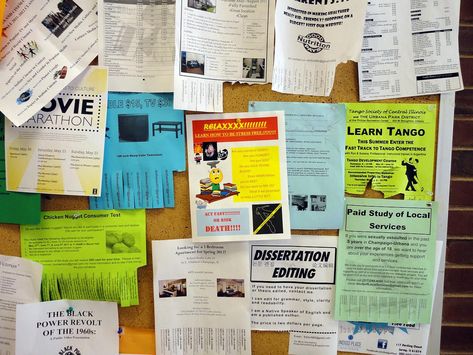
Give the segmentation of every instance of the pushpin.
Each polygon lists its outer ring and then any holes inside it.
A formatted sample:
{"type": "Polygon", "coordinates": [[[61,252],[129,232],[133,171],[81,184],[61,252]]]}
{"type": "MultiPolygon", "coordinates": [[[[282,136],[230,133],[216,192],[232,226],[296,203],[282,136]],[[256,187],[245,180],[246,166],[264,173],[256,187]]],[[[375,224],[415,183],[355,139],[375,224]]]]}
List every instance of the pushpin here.
{"type": "Polygon", "coordinates": [[[120,327],[119,327],[117,332],[118,334],[122,334],[123,333],[123,329],[120,327]]]}
{"type": "Polygon", "coordinates": [[[72,306],[70,306],[66,311],[68,315],[69,315],[73,314],[74,310],[72,306]]]}

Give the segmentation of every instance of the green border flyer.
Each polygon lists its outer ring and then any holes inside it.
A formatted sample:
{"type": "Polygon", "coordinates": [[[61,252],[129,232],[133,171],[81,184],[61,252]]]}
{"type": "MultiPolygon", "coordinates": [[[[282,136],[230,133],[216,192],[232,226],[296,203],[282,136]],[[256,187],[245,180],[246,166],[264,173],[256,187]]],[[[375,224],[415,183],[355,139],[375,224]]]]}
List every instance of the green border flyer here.
{"type": "Polygon", "coordinates": [[[335,318],[339,320],[379,322],[422,323],[430,323],[432,304],[436,240],[437,202],[346,198],[344,227],[340,232],[337,261],[335,318]]]}

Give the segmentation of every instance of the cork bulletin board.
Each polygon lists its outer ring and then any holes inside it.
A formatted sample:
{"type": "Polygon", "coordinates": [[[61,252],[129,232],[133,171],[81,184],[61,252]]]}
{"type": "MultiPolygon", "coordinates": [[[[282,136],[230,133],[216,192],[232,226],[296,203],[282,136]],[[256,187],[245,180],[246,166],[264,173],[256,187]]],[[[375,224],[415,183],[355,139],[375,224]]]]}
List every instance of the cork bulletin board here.
{"type": "MultiPolygon", "coordinates": [[[[189,202],[189,193],[187,172],[174,173],[175,183],[175,208],[147,210],[147,266],[138,270],[140,305],[126,308],[120,308],[120,324],[131,327],[154,328],[154,314],[151,245],[151,240],[187,238],[191,238],[191,232],[189,202]]],[[[331,97],[316,97],[282,94],[271,91],[271,85],[257,85],[225,84],[224,91],[224,112],[246,112],[250,101],[284,101],[337,103],[358,102],[358,84],[356,63],[349,62],[338,67],[334,86],[331,97]]],[[[252,332],[252,353],[256,355],[287,355],[289,336],[287,332],[252,332]]],[[[42,200],[42,211],[88,209],[88,198],[63,196],[43,195],[42,200]]],[[[0,224],[0,254],[20,256],[20,238],[18,225],[0,224]]],[[[391,100],[387,102],[420,103],[432,103],[439,104],[439,96],[434,95],[398,100],[391,100]]],[[[293,230],[293,234],[326,235],[337,235],[337,230],[321,231],[301,231],[293,230]]],[[[363,196],[368,197],[383,198],[382,194],[368,188],[363,196]]]]}

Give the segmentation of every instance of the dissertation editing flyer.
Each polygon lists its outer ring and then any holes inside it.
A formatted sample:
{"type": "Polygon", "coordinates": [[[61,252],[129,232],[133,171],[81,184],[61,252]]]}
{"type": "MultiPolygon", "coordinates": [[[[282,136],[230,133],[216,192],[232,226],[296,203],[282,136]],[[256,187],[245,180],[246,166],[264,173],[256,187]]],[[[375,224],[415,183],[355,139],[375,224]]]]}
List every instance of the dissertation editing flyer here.
{"type": "Polygon", "coordinates": [[[0,255],[0,319],[0,354],[5,355],[11,355],[15,354],[15,339],[16,317],[16,306],[25,303],[33,303],[41,301],[41,287],[42,265],[29,260],[11,256],[6,256],[0,255]]]}
{"type": "Polygon", "coordinates": [[[366,0],[347,1],[323,0],[277,0],[275,22],[276,32],[275,53],[272,83],[272,89],[279,92],[293,94],[321,96],[329,96],[333,86],[337,64],[351,60],[358,61],[363,39],[363,29],[367,4],[366,0]]]}
{"type": "Polygon", "coordinates": [[[193,240],[197,242],[212,242],[254,240],[290,239],[290,226],[288,202],[286,157],[285,121],[283,112],[258,112],[256,113],[239,113],[215,115],[190,115],[186,116],[191,220],[193,240]]]}
{"type": "Polygon", "coordinates": [[[189,238],[163,241],[153,241],[153,276],[155,315],[156,355],[251,355],[250,308],[251,304],[248,255],[248,243],[193,243],[189,238]]]}
{"type": "Polygon", "coordinates": [[[0,54],[0,106],[3,113],[16,125],[20,125],[24,123],[34,115],[52,99],[56,96],[91,63],[98,53],[97,42],[97,2],[93,0],[52,0],[48,1],[28,0],[9,0],[6,4],[4,21],[0,54]]]}
{"type": "MultiPolygon", "coordinates": [[[[430,328],[430,324],[408,323],[379,323],[352,321],[339,321],[338,351],[345,351],[368,354],[401,355],[427,355],[430,328]]],[[[433,293],[435,293],[437,283],[443,242],[438,240],[436,243],[436,252],[433,293]]]]}
{"type": "Polygon", "coordinates": [[[335,313],[335,318],[339,320],[354,321],[404,323],[430,323],[433,300],[433,290],[435,261],[437,213],[437,202],[355,198],[347,198],[345,209],[345,226],[340,231],[337,260],[337,279],[335,313]]]}
{"type": "Polygon", "coordinates": [[[433,200],[437,105],[430,104],[382,104],[350,103],[347,107],[347,128],[345,162],[345,192],[352,194],[363,194],[370,180],[372,189],[383,192],[385,198],[399,194],[403,194],[406,200],[433,200]]]}
{"type": "Polygon", "coordinates": [[[17,305],[16,336],[17,340],[16,355],[48,354],[55,355],[83,355],[100,353],[100,355],[117,355],[119,350],[118,327],[118,309],[116,303],[79,300],[62,300],[56,301],[17,305]]]}
{"type": "Polygon", "coordinates": [[[250,102],[248,111],[264,111],[279,110],[285,112],[286,130],[286,146],[289,196],[291,225],[292,229],[338,229],[342,226],[344,199],[344,173],[346,116],[345,104],[325,104],[278,102],[250,102]]]}
{"type": "Polygon", "coordinates": [[[174,107],[178,109],[208,112],[223,112],[223,81],[238,82],[252,84],[265,84],[271,81],[273,63],[274,41],[274,12],[275,0],[176,0],[174,79],[174,107]]]}
{"type": "Polygon", "coordinates": [[[185,154],[184,111],[173,109],[173,94],[121,93],[110,92],[108,101],[107,126],[105,137],[105,149],[101,197],[90,197],[90,209],[122,209],[174,207],[174,194],[173,171],[184,171],[186,167],[185,154]]]}
{"type": "Polygon", "coordinates": [[[137,269],[146,264],[146,219],[145,210],[105,210],[99,211],[76,210],[72,211],[60,211],[42,212],[40,225],[20,225],[21,245],[21,256],[43,264],[42,297],[44,301],[63,299],[84,299],[114,301],[125,307],[139,304],[137,269]]]}
{"type": "Polygon", "coordinates": [[[292,236],[291,240],[251,244],[251,265],[250,276],[252,291],[252,311],[251,318],[253,330],[276,331],[291,331],[308,333],[317,340],[318,346],[310,349],[313,354],[325,354],[336,353],[338,322],[333,319],[333,304],[335,293],[335,279],[337,244],[337,237],[329,236],[292,236]]]}
{"type": "Polygon", "coordinates": [[[107,68],[91,66],[39,111],[32,116],[22,125],[17,127],[11,122],[5,119],[5,145],[7,180],[7,190],[21,192],[89,196],[100,196],[101,192],[104,145],[107,105],[107,68]]]}

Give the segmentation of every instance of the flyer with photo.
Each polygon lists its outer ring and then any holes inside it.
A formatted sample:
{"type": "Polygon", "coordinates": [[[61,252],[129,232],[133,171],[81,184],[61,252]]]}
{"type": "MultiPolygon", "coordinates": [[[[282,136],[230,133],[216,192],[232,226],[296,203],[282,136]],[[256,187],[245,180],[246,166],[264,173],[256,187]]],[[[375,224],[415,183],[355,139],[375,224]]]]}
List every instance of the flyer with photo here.
{"type": "Polygon", "coordinates": [[[293,229],[311,230],[318,229],[338,229],[342,226],[344,199],[344,173],[345,151],[346,110],[344,104],[298,103],[290,102],[249,102],[249,111],[264,111],[279,110],[284,111],[286,124],[286,145],[289,195],[291,225],[293,229]]]}
{"type": "Polygon", "coordinates": [[[40,225],[20,225],[21,247],[21,255],[26,258],[43,264],[44,268],[42,284],[42,301],[64,299],[83,299],[113,301],[125,307],[139,304],[137,268],[146,265],[146,217],[145,210],[103,210],[99,211],[81,210],[59,211],[42,212],[40,225]]]}
{"type": "Polygon", "coordinates": [[[119,350],[118,327],[118,309],[116,303],[79,300],[62,300],[46,302],[17,305],[16,340],[17,338],[16,355],[48,354],[69,355],[80,355],[84,354],[117,355],[119,350]]]}
{"type": "Polygon", "coordinates": [[[177,240],[152,241],[153,255],[153,276],[155,315],[156,355],[251,355],[250,308],[251,304],[248,253],[248,243],[227,243],[215,244],[194,243],[189,239],[175,239],[177,240]]]}
{"type": "Polygon", "coordinates": [[[340,232],[337,257],[335,318],[339,320],[372,322],[411,323],[430,323],[433,301],[433,288],[435,277],[435,267],[437,212],[438,207],[437,202],[357,198],[346,198],[345,223],[340,232]]]}
{"type": "Polygon", "coordinates": [[[174,207],[174,171],[184,171],[186,167],[185,154],[184,111],[173,109],[173,94],[137,93],[120,93],[110,92],[108,101],[107,122],[105,137],[105,147],[102,186],[102,195],[98,197],[90,197],[90,209],[121,209],[174,207]]]}
{"type": "Polygon", "coordinates": [[[290,239],[290,220],[289,215],[284,112],[271,112],[243,113],[204,115],[187,115],[186,122],[189,176],[190,204],[193,240],[197,242],[212,242],[281,239],[290,239]]]}
{"type": "Polygon", "coordinates": [[[101,192],[107,105],[107,68],[91,66],[75,80],[65,87],[63,91],[39,111],[34,114],[22,125],[17,127],[11,122],[5,119],[5,145],[7,180],[7,190],[20,192],[88,196],[100,196],[101,192]]]}
{"type": "MultiPolygon", "coordinates": [[[[317,345],[310,348],[312,354],[318,354],[323,355],[336,353],[337,341],[338,322],[333,318],[333,310],[335,294],[335,278],[337,243],[338,238],[333,236],[292,236],[291,240],[260,243],[256,242],[251,244],[251,263],[250,276],[252,295],[252,312],[251,317],[253,330],[274,331],[288,331],[295,332],[295,338],[299,339],[305,333],[310,333],[310,337],[317,339],[317,345]]],[[[302,346],[295,341],[295,346],[302,346]]]]}
{"type": "MultiPolygon", "coordinates": [[[[8,0],[6,4],[4,21],[0,54],[0,107],[5,116],[18,126],[26,122],[76,78],[93,60],[98,55],[97,38],[97,2],[93,0],[53,0],[49,1],[27,0],[8,0]]],[[[0,0],[0,10],[3,5],[0,0]]]]}
{"type": "Polygon", "coordinates": [[[4,355],[15,354],[16,305],[26,303],[33,303],[41,301],[41,291],[42,265],[29,260],[12,256],[8,256],[0,255],[0,303],[3,307],[0,307],[0,354],[4,355]]]}
{"type": "Polygon", "coordinates": [[[274,36],[274,14],[275,0],[241,0],[237,1],[217,0],[176,0],[175,54],[174,65],[174,107],[178,109],[209,112],[223,112],[223,81],[256,84],[264,84],[271,81],[273,62],[274,36]]]}
{"type": "Polygon", "coordinates": [[[320,96],[329,96],[333,86],[337,64],[350,60],[358,61],[360,54],[363,37],[363,27],[366,13],[367,1],[303,0],[277,0],[275,19],[276,32],[275,53],[272,83],[272,90],[284,93],[320,96]]]}
{"type": "Polygon", "coordinates": [[[406,200],[432,200],[434,192],[434,177],[436,132],[437,120],[437,106],[433,104],[399,104],[393,103],[383,104],[351,103],[347,106],[346,144],[345,161],[345,193],[362,195],[370,181],[371,189],[382,192],[385,198],[391,197],[398,194],[402,194],[406,200]]]}

